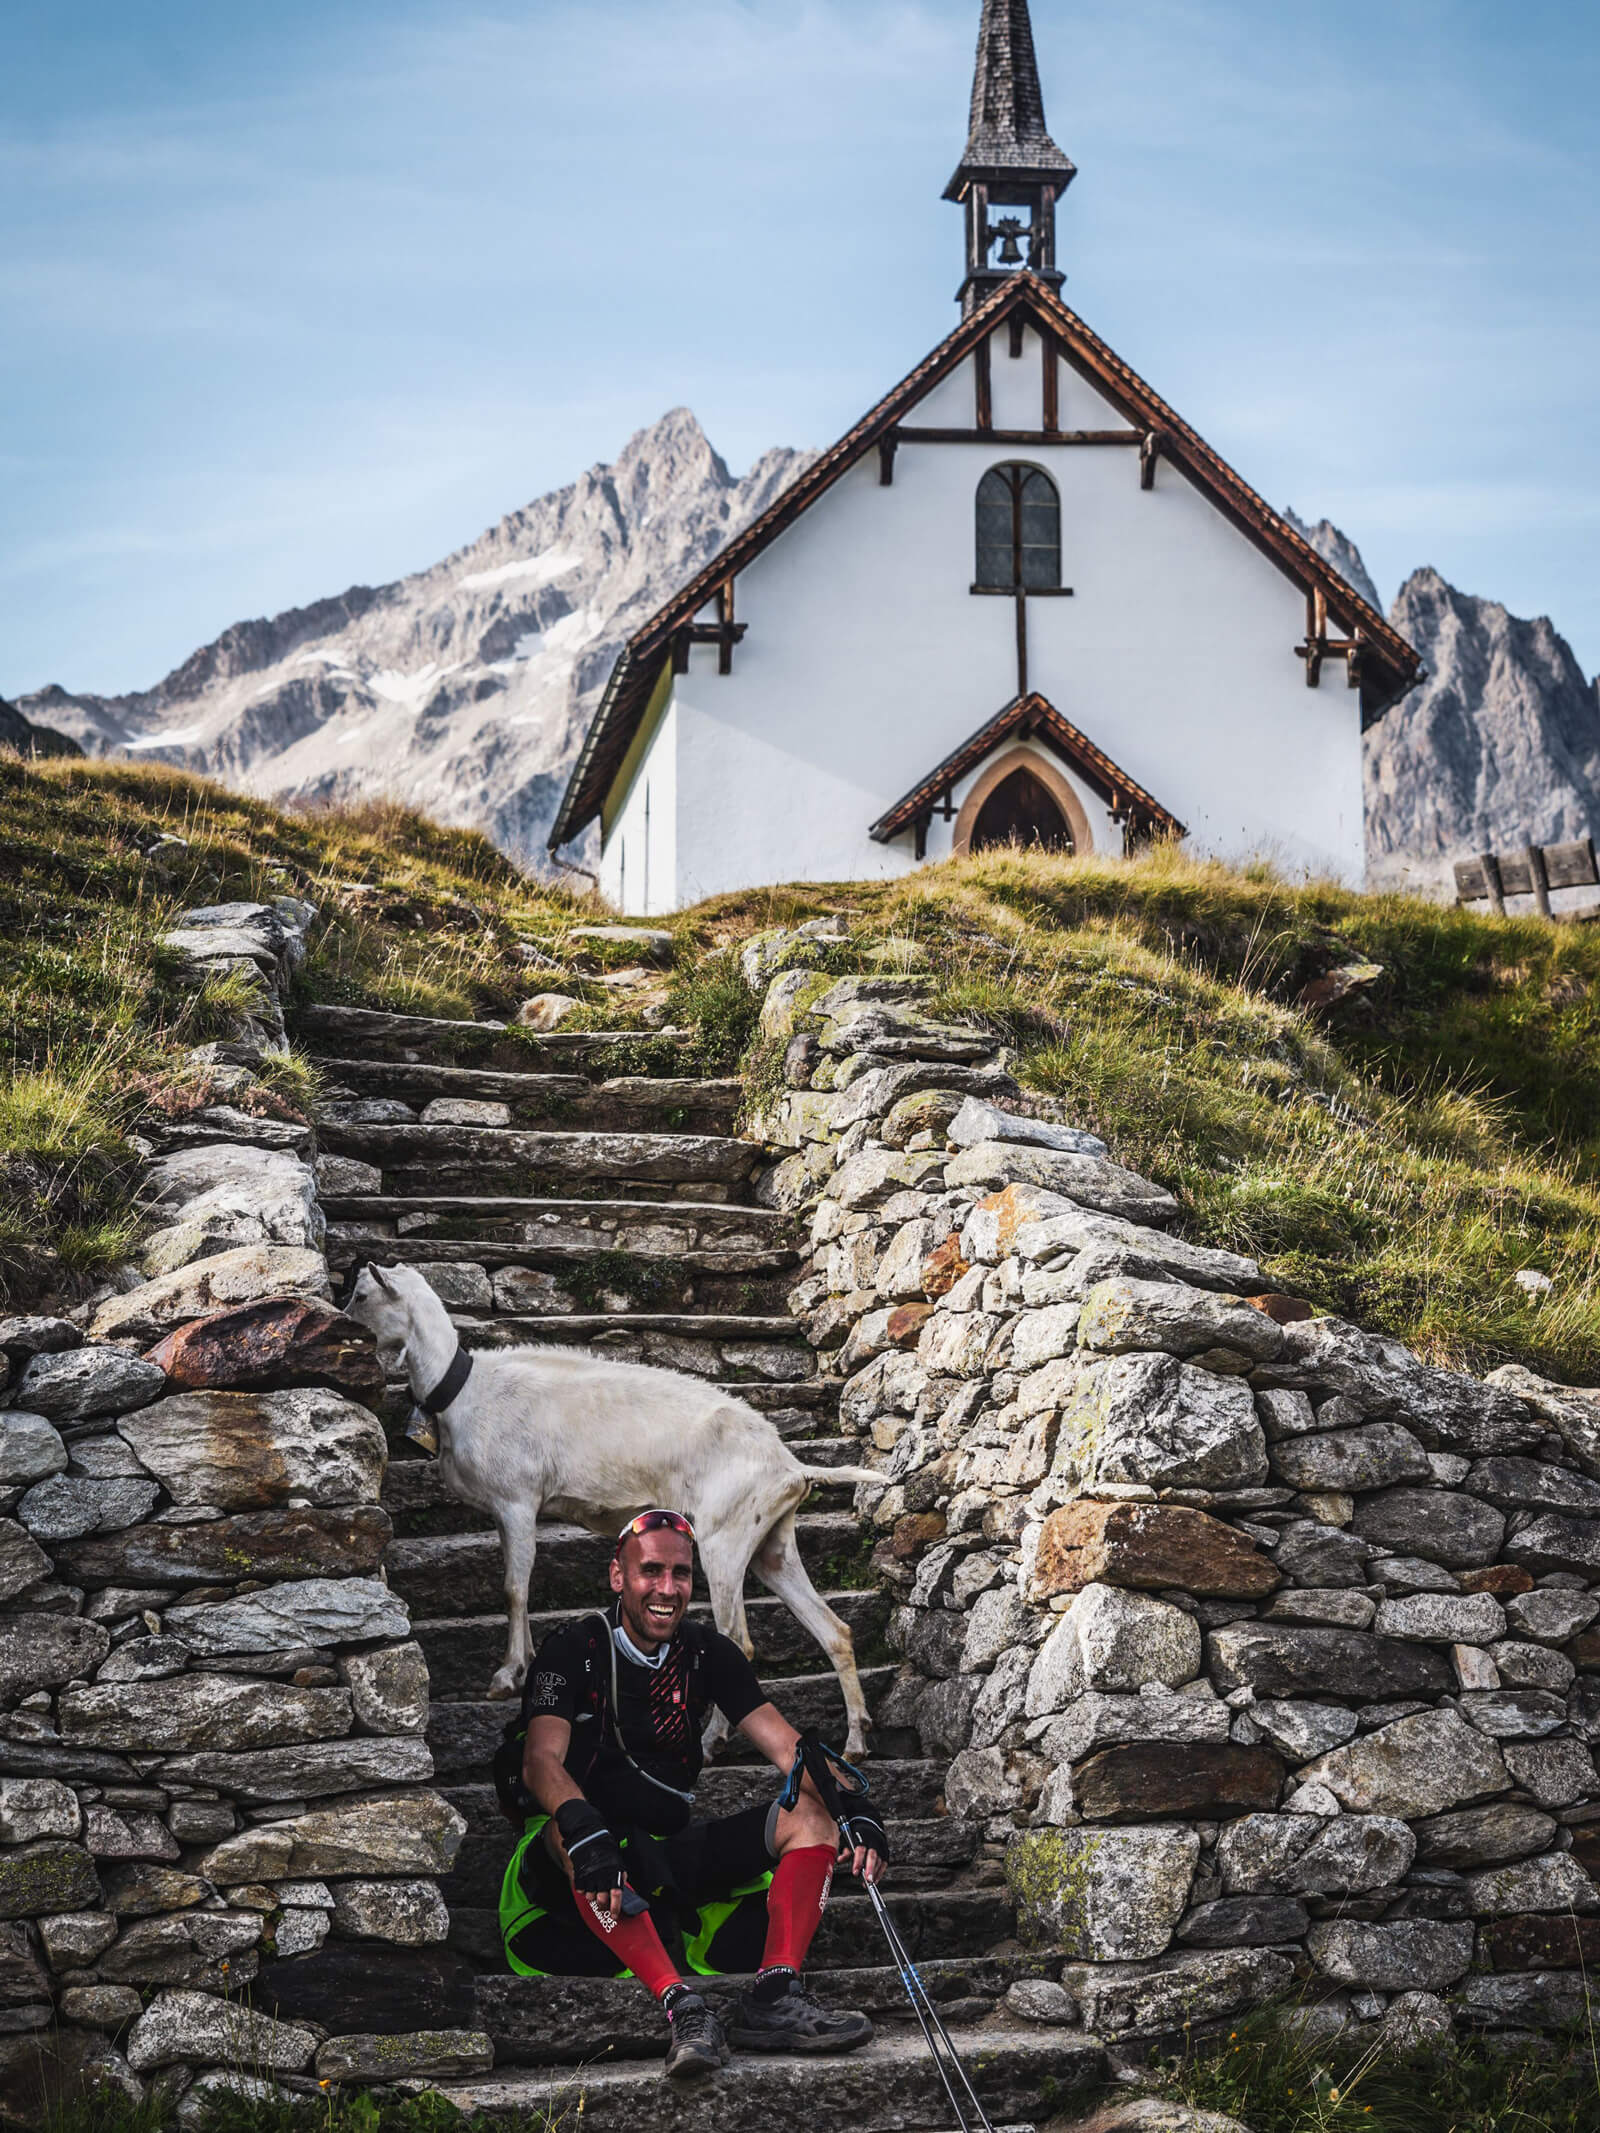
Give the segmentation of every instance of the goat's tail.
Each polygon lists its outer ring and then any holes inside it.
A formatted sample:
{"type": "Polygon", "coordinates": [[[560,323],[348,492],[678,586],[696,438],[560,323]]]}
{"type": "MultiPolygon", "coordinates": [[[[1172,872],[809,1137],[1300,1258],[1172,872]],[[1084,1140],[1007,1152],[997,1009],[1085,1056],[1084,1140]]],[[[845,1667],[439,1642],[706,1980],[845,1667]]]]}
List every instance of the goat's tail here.
{"type": "Polygon", "coordinates": [[[821,1467],[802,1464],[801,1471],[806,1480],[813,1484],[839,1483],[887,1485],[887,1478],[882,1472],[857,1466],[839,1466],[821,1467]]]}

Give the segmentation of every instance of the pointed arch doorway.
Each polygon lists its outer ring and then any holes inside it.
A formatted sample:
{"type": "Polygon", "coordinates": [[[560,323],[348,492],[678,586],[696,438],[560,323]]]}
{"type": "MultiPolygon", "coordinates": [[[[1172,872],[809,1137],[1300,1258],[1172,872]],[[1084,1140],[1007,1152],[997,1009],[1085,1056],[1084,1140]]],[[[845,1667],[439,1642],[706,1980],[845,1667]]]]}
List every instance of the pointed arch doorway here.
{"type": "Polygon", "coordinates": [[[969,847],[970,852],[1011,845],[1069,853],[1076,849],[1071,830],[1053,796],[1030,769],[1019,767],[1008,774],[987,797],[974,822],[969,847]]]}
{"type": "Polygon", "coordinates": [[[959,811],[952,835],[952,853],[958,855],[1017,844],[1025,848],[1084,854],[1094,849],[1094,838],[1082,802],[1067,780],[1035,751],[1017,747],[1003,754],[978,778],[959,811]]]}

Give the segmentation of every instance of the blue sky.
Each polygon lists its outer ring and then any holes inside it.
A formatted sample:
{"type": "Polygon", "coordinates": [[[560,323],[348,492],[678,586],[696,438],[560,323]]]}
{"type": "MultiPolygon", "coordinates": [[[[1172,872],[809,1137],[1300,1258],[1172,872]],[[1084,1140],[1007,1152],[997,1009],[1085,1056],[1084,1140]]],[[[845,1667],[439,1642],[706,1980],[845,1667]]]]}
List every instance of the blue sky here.
{"type": "MultiPolygon", "coordinates": [[[[144,687],[229,623],[427,565],[505,513],[615,452],[632,430],[686,402],[736,469],[769,444],[829,442],[954,323],[961,218],[938,197],[962,146],[978,0],[85,0],[0,0],[0,690],[144,687]]],[[[1051,129],[1081,167],[1061,220],[1068,300],[1274,502],[1333,517],[1359,542],[1385,596],[1420,563],[1526,613],[1549,612],[1591,672],[1600,666],[1600,147],[1600,11],[1588,0],[1347,0],[1034,0],[1051,129]]]]}

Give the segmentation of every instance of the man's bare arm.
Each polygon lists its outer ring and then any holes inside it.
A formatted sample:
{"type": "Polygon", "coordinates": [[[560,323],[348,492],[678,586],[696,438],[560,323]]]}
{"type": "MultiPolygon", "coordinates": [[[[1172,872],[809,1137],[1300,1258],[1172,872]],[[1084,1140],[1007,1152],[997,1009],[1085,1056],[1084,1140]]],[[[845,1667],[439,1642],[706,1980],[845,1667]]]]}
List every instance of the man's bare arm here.
{"type": "Polygon", "coordinates": [[[570,1747],[572,1729],[569,1722],[554,1716],[536,1716],[530,1720],[526,1735],[523,1772],[525,1784],[543,1812],[553,1816],[559,1806],[570,1800],[584,1798],[583,1792],[565,1768],[565,1758],[570,1747]]]}

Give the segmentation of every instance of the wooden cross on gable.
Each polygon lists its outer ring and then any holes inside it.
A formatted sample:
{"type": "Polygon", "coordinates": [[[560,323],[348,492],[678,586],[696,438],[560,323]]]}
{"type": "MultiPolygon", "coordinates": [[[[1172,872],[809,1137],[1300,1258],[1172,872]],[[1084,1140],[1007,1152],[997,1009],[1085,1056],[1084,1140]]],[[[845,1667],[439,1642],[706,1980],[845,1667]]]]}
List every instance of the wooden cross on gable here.
{"type": "Polygon", "coordinates": [[[1351,638],[1331,638],[1328,633],[1329,619],[1326,595],[1319,586],[1307,592],[1307,637],[1305,643],[1296,647],[1296,655],[1305,661],[1307,688],[1318,688],[1323,664],[1328,657],[1344,657],[1347,665],[1347,687],[1358,689],[1361,682],[1361,661],[1365,644],[1363,633],[1358,628],[1351,638]]]}

